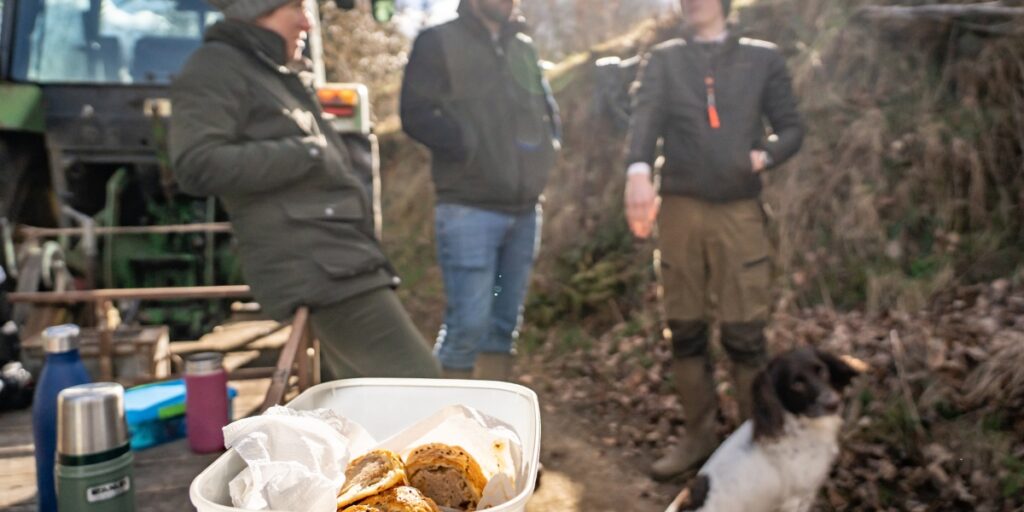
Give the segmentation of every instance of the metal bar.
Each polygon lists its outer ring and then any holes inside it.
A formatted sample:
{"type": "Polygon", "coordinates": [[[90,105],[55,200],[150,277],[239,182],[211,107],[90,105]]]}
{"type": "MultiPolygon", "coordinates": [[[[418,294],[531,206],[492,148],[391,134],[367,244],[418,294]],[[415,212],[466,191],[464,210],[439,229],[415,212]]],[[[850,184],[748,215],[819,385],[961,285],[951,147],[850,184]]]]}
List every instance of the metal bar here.
{"type": "MultiPolygon", "coordinates": [[[[86,259],[84,272],[86,283],[89,288],[95,287],[99,263],[99,254],[97,238],[95,234],[96,221],[91,217],[65,204],[61,210],[61,216],[71,221],[80,227],[64,229],[82,229],[81,244],[86,259]]],[[[70,245],[67,236],[58,236],[58,241],[62,254],[68,254],[70,245]]]]}
{"type": "Polygon", "coordinates": [[[313,334],[311,329],[310,335],[311,337],[311,345],[313,350],[312,363],[313,377],[312,384],[317,385],[322,382],[321,369],[321,361],[320,340],[313,334]]]}
{"type": "Polygon", "coordinates": [[[1000,2],[984,2],[982,3],[958,4],[937,4],[913,6],[865,6],[857,9],[856,14],[871,19],[897,19],[901,20],[928,19],[944,21],[952,18],[964,16],[971,17],[1013,17],[1024,16],[1024,7],[1017,7],[1004,5],[1000,2]]]}
{"type": "Polygon", "coordinates": [[[268,390],[263,403],[258,410],[261,413],[267,409],[282,402],[287,389],[297,355],[304,347],[302,340],[306,333],[309,311],[307,307],[301,307],[296,310],[292,323],[292,330],[288,340],[280,353],[278,361],[274,371],[271,384],[268,390]]]}
{"type": "Polygon", "coordinates": [[[7,217],[0,217],[0,252],[0,260],[7,268],[7,274],[14,279],[18,279],[18,270],[16,262],[16,257],[13,239],[13,231],[7,217]]]}
{"type": "Polygon", "coordinates": [[[318,373],[315,366],[317,363],[314,346],[316,341],[312,331],[311,321],[307,319],[307,323],[304,329],[303,345],[300,352],[301,364],[300,369],[305,375],[300,374],[299,388],[300,393],[319,383],[317,379],[318,373]]]}
{"type": "MultiPolygon", "coordinates": [[[[104,210],[99,215],[101,225],[116,226],[120,218],[120,206],[121,192],[127,179],[127,167],[120,167],[106,183],[106,202],[104,210]]],[[[103,235],[104,250],[102,258],[103,264],[103,281],[106,286],[112,286],[114,282],[114,271],[115,249],[112,232],[103,235]]],[[[91,229],[92,237],[95,238],[95,224],[82,225],[91,229]]],[[[89,288],[97,287],[97,281],[89,282],[89,288]]],[[[87,234],[82,240],[88,240],[91,236],[87,234]]],[[[64,247],[71,247],[66,242],[64,247]]]]}
{"type": "Polygon", "coordinates": [[[297,350],[297,356],[298,362],[297,366],[298,384],[300,392],[305,390],[311,387],[312,372],[311,363],[311,358],[309,353],[311,341],[311,337],[305,328],[302,334],[301,342],[297,350]]]}
{"type": "MultiPolygon", "coordinates": [[[[205,233],[231,233],[231,224],[227,222],[215,222],[211,223],[185,224],[152,226],[110,226],[96,227],[91,231],[96,235],[133,235],[156,234],[205,233]]],[[[82,228],[49,228],[21,225],[16,228],[18,234],[27,238],[36,238],[66,236],[85,236],[86,230],[82,228]]]]}
{"type": "Polygon", "coordinates": [[[252,380],[269,378],[273,377],[275,370],[273,367],[258,367],[254,368],[240,368],[233,371],[228,374],[229,380],[252,380]]]}
{"type": "Polygon", "coordinates": [[[63,292],[28,292],[10,293],[7,297],[8,301],[14,303],[57,304],[65,304],[96,301],[97,300],[123,300],[127,299],[142,300],[174,300],[197,299],[238,298],[251,297],[251,289],[245,285],[226,285],[220,286],[141,288],[78,290],[63,292]]]}
{"type": "Polygon", "coordinates": [[[96,317],[97,330],[99,346],[99,362],[101,381],[112,381],[114,377],[113,358],[113,335],[109,321],[109,314],[110,302],[105,300],[97,300],[94,306],[94,310],[96,317]]]}
{"type": "MultiPolygon", "coordinates": [[[[231,340],[227,342],[221,341],[204,341],[201,339],[195,342],[175,342],[170,349],[172,353],[182,356],[200,352],[213,351],[221,352],[225,353],[238,350],[243,349],[256,342],[268,338],[289,325],[282,323],[269,328],[257,332],[245,337],[231,340]]],[[[216,336],[216,332],[203,337],[212,336],[216,336]]]]}
{"type": "MultiPolygon", "coordinates": [[[[215,268],[214,264],[215,260],[215,234],[211,231],[205,231],[204,260],[204,280],[203,285],[210,286],[214,285],[215,281],[215,268]]],[[[214,197],[208,197],[206,204],[206,220],[208,225],[214,223],[216,212],[216,203],[214,197]]]]}

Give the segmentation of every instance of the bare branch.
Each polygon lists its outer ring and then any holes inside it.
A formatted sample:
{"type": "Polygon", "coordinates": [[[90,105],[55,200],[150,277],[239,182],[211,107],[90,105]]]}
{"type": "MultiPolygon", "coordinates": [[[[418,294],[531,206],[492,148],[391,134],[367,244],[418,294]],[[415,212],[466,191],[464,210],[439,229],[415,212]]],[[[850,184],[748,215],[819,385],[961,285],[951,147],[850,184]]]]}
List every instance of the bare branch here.
{"type": "Polygon", "coordinates": [[[1014,7],[1006,6],[1000,1],[969,4],[937,4],[914,6],[864,6],[857,10],[857,16],[870,20],[891,20],[914,21],[919,20],[950,21],[954,19],[967,18],[973,19],[991,17],[1010,18],[1024,17],[1024,7],[1014,7]]]}

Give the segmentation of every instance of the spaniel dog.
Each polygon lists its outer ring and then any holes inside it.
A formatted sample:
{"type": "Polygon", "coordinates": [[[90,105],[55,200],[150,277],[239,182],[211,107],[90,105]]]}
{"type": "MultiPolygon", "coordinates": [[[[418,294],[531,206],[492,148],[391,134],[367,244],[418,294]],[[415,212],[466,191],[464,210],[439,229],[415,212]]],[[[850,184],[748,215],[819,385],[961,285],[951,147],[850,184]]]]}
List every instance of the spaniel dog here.
{"type": "Polygon", "coordinates": [[[811,347],[801,347],[776,356],[753,382],[753,417],[742,425],[722,443],[700,470],[694,481],[676,497],[665,512],[690,511],[721,512],[802,512],[810,510],[819,489],[827,477],[839,451],[838,436],[841,425],[841,393],[854,377],[865,369],[865,365],[856,359],[836,356],[811,347]]]}

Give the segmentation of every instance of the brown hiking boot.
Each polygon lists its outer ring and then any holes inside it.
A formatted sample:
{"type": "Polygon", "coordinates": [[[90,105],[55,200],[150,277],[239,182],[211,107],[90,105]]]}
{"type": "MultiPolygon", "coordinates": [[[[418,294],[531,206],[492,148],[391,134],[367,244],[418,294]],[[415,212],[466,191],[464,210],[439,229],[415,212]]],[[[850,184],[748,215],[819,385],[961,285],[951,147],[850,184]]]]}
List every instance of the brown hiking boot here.
{"type": "Polygon", "coordinates": [[[717,405],[713,377],[709,363],[704,356],[673,360],[672,367],[674,381],[682,403],[686,420],[685,432],[679,444],[673,447],[661,458],[652,464],[650,472],[655,480],[667,480],[692,470],[697,470],[719,445],[715,427],[717,405]]]}
{"type": "Polygon", "coordinates": [[[512,375],[512,369],[514,358],[513,354],[503,353],[479,353],[476,359],[472,378],[486,380],[503,381],[510,382],[512,375]]]}

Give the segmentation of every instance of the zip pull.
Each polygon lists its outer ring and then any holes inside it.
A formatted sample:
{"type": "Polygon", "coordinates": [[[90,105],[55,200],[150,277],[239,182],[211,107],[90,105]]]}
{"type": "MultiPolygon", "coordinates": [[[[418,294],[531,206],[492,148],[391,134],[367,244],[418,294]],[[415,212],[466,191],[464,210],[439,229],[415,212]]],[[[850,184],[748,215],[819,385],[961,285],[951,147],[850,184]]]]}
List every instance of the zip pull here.
{"type": "Polygon", "coordinates": [[[714,83],[714,78],[708,75],[705,79],[707,90],[708,118],[711,129],[719,129],[721,126],[720,118],[717,110],[714,83]]]}

